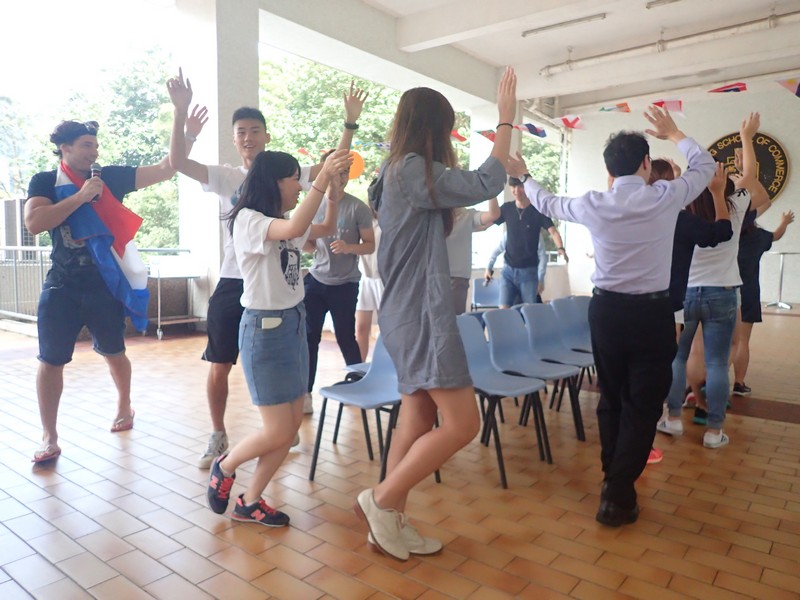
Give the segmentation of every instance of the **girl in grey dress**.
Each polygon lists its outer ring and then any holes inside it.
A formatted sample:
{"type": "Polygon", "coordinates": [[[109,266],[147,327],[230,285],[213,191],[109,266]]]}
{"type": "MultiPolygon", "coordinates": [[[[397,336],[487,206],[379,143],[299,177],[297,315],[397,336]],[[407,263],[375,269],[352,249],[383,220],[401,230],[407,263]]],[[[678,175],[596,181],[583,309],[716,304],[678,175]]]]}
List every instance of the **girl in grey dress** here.
{"type": "Polygon", "coordinates": [[[407,496],[412,487],[431,474],[477,434],[480,419],[452,305],[448,258],[444,239],[452,227],[452,208],[472,205],[498,195],[503,189],[516,101],[516,77],[512,69],[505,70],[498,88],[499,119],[493,152],[477,171],[458,170],[450,138],[454,123],[454,111],[444,96],[429,88],[415,88],[402,94],[390,137],[392,150],[381,174],[382,192],[375,198],[382,238],[378,254],[379,271],[385,286],[379,319],[381,336],[397,370],[402,403],[399,427],[393,438],[384,481],[373,489],[363,490],[356,500],[355,511],[369,523],[370,542],[394,558],[406,560],[410,554],[430,554],[440,551],[442,542],[420,536],[404,517],[407,496]],[[432,429],[437,409],[443,418],[440,428],[432,429]]]}

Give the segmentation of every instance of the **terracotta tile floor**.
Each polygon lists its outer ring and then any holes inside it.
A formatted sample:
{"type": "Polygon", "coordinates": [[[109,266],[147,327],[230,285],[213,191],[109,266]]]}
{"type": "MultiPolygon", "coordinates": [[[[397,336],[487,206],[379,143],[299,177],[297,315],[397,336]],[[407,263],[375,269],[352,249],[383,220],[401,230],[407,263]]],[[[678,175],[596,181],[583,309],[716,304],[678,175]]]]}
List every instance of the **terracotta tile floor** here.
{"type": "MultiPolygon", "coordinates": [[[[588,442],[576,442],[569,409],[546,412],[555,464],[539,463],[533,430],[515,425],[517,411],[509,399],[504,406],[509,422],[500,427],[511,489],[499,488],[494,451],[473,442],[442,469],[443,485],[428,479],[413,494],[408,511],[423,532],[448,542],[442,555],[399,563],[368,550],[365,529],[349,508],[357,491],[377,480],[378,464],[368,461],[359,417],[346,411],[337,447],[331,443],[332,426],[324,439],[315,483],[307,480],[317,416],[304,420],[302,439],[267,490],[268,500],[292,515],[292,527],[274,530],[230,521],[204,507],[205,473],[194,466],[209,433],[205,396],[206,366],[198,359],[205,342],[203,335],[178,335],[173,328],[160,342],[151,337],[129,339],[137,426],[130,432],[110,434],[114,389],[103,361],[83,342],[67,370],[60,417],[62,456],[51,466],[32,466],[29,460],[39,441],[40,428],[34,390],[36,340],[0,332],[0,598],[189,598],[380,599],[609,598],[800,599],[800,426],[782,421],[779,409],[767,419],[732,414],[726,426],[733,443],[718,452],[701,448],[702,430],[687,422],[687,435],[677,440],[660,436],[655,443],[666,451],[663,463],[649,467],[638,485],[642,514],[638,523],[613,531],[594,522],[600,478],[594,392],[581,393],[588,442]]],[[[769,316],[753,333],[753,361],[748,381],[759,401],[798,404],[798,339],[800,319],[769,316]]],[[[238,368],[233,369],[228,419],[232,439],[238,439],[258,425],[238,368]]],[[[334,342],[325,337],[318,381],[323,386],[340,379],[342,362],[334,342]]],[[[246,481],[249,471],[244,467],[237,481],[246,481]]]]}

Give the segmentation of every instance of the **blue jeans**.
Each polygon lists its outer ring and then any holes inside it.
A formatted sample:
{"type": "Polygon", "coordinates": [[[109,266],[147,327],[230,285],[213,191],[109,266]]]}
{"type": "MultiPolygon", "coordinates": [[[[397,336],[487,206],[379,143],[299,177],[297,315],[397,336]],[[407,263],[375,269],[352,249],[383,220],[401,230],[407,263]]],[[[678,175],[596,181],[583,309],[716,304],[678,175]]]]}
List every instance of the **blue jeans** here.
{"type": "Polygon", "coordinates": [[[502,272],[500,292],[500,306],[511,306],[515,304],[515,300],[519,298],[521,302],[531,304],[536,302],[538,283],[538,267],[524,268],[516,268],[504,265],[502,272]]]}
{"type": "Polygon", "coordinates": [[[730,384],[728,374],[728,365],[738,303],[737,289],[733,287],[690,287],[687,291],[684,305],[685,327],[680,337],[677,355],[672,365],[673,380],[667,401],[670,416],[680,416],[686,381],[686,363],[699,322],[703,325],[704,357],[706,368],[706,394],[708,409],[707,427],[711,429],[720,429],[724,423],[726,406],[730,396],[730,384]]]}

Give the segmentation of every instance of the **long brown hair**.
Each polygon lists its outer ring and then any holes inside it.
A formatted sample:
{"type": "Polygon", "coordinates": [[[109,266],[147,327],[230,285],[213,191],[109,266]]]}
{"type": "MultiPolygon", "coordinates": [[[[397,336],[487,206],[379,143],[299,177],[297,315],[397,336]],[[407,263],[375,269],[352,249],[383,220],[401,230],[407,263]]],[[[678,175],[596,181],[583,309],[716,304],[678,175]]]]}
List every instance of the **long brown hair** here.
{"type": "MultiPolygon", "coordinates": [[[[716,219],[716,214],[713,197],[709,189],[705,188],[698,197],[687,206],[686,210],[690,213],[700,217],[705,221],[713,223],[716,219]]],[[[730,212],[735,212],[736,208],[730,198],[736,191],[733,181],[728,176],[726,183],[724,193],[726,203],[730,212]]]]}
{"type": "MultiPolygon", "coordinates": [[[[441,93],[427,87],[419,87],[408,90],[401,96],[395,116],[390,136],[391,147],[388,160],[389,166],[399,164],[408,153],[417,153],[424,158],[426,183],[433,205],[437,206],[433,180],[433,162],[439,162],[450,168],[455,167],[457,163],[451,139],[451,134],[455,120],[455,113],[449,102],[441,93]]],[[[446,236],[453,230],[453,216],[451,210],[441,210],[446,236]]]]}

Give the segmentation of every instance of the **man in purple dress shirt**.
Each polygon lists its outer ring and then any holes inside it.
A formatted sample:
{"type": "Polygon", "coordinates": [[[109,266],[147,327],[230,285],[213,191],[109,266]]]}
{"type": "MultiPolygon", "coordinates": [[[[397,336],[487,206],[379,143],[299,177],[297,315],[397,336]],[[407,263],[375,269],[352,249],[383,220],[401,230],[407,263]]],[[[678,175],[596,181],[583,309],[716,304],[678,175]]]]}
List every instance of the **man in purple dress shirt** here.
{"type": "Polygon", "coordinates": [[[673,314],[668,293],[674,232],[679,211],[696,198],[709,182],[714,172],[714,161],[708,152],[680,131],[667,111],[654,106],[644,115],[653,126],[645,133],[675,142],[688,160],[689,167],[683,175],[672,181],[661,180],[647,186],[651,169],[648,142],[640,132],[620,132],[610,137],[603,154],[608,173],[614,180],[611,189],[571,198],[554,195],[532,180],[521,156],[509,160],[508,174],[523,181],[527,195],[535,207],[544,215],[585,225],[590,230],[595,250],[596,271],[591,278],[595,286],[589,310],[589,318],[593,349],[601,392],[597,412],[601,443],[601,459],[604,476],[600,507],[596,517],[599,522],[613,527],[635,522],[639,512],[634,484],[645,467],[672,378],[671,365],[676,352],[673,314]]]}

